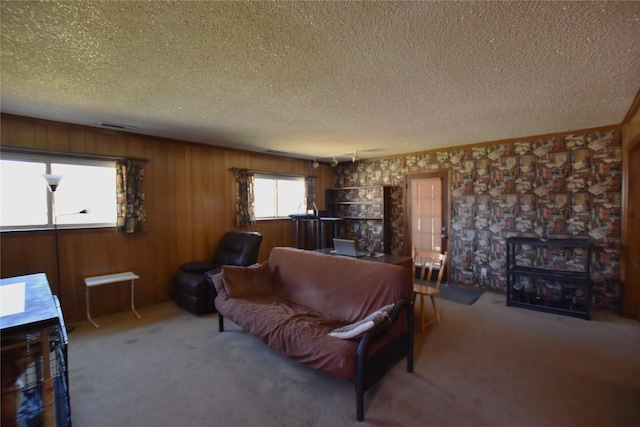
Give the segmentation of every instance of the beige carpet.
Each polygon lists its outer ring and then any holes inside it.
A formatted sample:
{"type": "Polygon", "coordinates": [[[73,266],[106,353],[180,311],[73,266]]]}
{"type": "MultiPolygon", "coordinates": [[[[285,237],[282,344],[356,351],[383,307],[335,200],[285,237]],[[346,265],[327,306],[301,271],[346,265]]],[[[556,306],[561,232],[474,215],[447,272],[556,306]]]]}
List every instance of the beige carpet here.
{"type": "Polygon", "coordinates": [[[640,322],[625,320],[606,312],[595,312],[591,321],[506,307],[503,295],[486,292],[471,306],[440,300],[443,324],[432,326],[424,337],[417,332],[415,373],[407,373],[403,362],[365,395],[365,422],[355,422],[355,393],[353,385],[306,368],[278,354],[227,320],[227,332],[218,334],[216,314],[198,318],[178,308],[171,302],[140,309],[140,321],[130,311],[96,318],[101,327],[97,330],[87,322],[78,322],[70,336],[69,357],[72,415],[74,427],[153,426],[412,426],[640,426],[640,322]]]}

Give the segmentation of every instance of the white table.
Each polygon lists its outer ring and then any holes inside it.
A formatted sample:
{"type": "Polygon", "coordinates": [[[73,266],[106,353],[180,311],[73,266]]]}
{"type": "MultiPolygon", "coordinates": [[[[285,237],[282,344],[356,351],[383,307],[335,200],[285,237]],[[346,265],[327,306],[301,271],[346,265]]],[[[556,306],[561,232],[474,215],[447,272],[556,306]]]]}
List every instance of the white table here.
{"type": "Polygon", "coordinates": [[[129,270],[129,272],[125,272],[92,277],[88,277],[84,279],[86,287],[85,293],[86,299],[86,308],[87,318],[97,329],[99,326],[91,317],[90,313],[89,290],[90,287],[98,286],[131,280],[131,309],[138,318],[142,318],[135,309],[134,302],[134,281],[140,277],[129,270]]]}

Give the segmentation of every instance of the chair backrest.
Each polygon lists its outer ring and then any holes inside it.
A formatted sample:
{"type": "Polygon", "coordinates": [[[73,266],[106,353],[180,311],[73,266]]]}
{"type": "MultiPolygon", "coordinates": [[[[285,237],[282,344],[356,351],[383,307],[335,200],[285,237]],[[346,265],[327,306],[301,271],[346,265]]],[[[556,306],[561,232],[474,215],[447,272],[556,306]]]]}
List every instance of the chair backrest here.
{"type": "Polygon", "coordinates": [[[414,247],[413,252],[413,274],[419,268],[420,272],[419,277],[419,285],[429,285],[434,270],[439,270],[435,288],[438,289],[444,276],[444,273],[448,255],[447,251],[443,254],[433,251],[421,251],[414,247]],[[428,271],[426,278],[424,274],[428,271]]]}
{"type": "Polygon", "coordinates": [[[249,232],[231,231],[224,234],[220,240],[215,250],[212,260],[214,264],[225,265],[248,266],[256,263],[258,258],[260,246],[263,238],[262,234],[257,232],[249,232]]]}

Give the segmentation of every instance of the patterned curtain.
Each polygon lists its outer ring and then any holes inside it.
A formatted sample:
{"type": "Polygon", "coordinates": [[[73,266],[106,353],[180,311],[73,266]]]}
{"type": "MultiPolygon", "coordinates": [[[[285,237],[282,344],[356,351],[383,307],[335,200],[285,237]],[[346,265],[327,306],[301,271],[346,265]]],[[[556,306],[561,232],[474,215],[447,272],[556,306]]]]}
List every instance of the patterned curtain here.
{"type": "Polygon", "coordinates": [[[146,221],[146,211],[145,196],[142,187],[142,183],[144,179],[144,160],[122,159],[116,161],[116,187],[117,209],[117,231],[125,233],[135,233],[143,230],[143,225],[146,221]]]}
{"type": "Polygon", "coordinates": [[[317,208],[315,203],[315,199],[316,177],[314,176],[305,176],[305,192],[307,211],[313,209],[314,213],[317,208]]]}
{"type": "Polygon", "coordinates": [[[240,169],[234,168],[236,180],[236,226],[241,227],[256,224],[255,215],[254,182],[255,176],[253,172],[246,169],[240,169]]]}

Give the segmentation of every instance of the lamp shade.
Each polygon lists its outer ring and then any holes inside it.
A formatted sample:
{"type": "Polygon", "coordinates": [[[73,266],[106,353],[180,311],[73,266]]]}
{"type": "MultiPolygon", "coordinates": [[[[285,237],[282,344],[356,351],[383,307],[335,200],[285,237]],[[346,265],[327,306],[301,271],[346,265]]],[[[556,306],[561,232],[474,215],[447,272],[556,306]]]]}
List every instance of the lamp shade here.
{"type": "Polygon", "coordinates": [[[43,174],[43,177],[46,181],[49,187],[50,191],[55,192],[60,182],[63,177],[60,175],[47,174],[43,174]]]}

